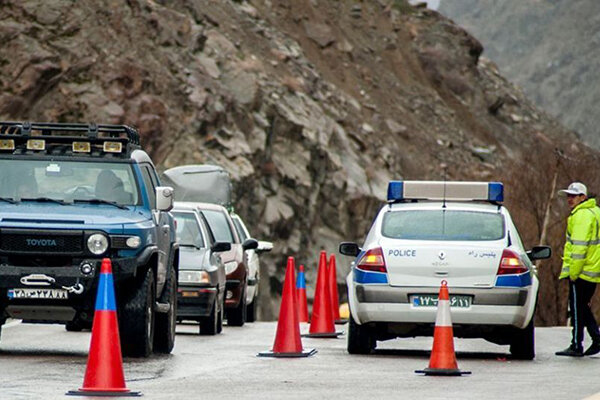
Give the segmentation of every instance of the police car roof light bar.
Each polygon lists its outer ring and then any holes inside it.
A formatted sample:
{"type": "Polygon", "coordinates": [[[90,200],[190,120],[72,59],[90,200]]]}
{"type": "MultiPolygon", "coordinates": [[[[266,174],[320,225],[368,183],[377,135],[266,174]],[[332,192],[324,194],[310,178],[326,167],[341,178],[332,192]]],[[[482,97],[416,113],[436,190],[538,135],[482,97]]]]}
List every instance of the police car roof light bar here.
{"type": "Polygon", "coordinates": [[[426,200],[449,201],[486,201],[494,203],[499,203],[503,201],[503,184],[500,182],[459,182],[437,181],[390,181],[388,185],[388,202],[391,203],[409,200],[426,200]]]}

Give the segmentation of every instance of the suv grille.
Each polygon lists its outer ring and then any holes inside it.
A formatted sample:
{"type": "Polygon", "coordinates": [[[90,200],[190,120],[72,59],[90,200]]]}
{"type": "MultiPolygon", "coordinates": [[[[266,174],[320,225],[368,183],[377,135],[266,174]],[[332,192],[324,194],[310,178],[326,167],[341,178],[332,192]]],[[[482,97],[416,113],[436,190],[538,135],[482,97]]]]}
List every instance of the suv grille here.
{"type": "Polygon", "coordinates": [[[83,242],[83,231],[74,231],[40,230],[0,229],[0,252],[11,253],[50,254],[80,254],[84,251],[83,242]]]}

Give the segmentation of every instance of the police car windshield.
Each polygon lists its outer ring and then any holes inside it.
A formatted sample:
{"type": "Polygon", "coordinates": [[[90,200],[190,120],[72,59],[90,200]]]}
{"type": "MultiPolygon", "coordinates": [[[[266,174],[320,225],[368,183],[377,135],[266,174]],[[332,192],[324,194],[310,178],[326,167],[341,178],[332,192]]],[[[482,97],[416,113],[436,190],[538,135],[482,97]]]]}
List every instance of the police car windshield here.
{"type": "Polygon", "coordinates": [[[409,211],[396,211],[386,213],[383,220],[382,231],[383,236],[396,239],[419,240],[465,241],[483,241],[498,240],[504,237],[504,218],[501,214],[495,213],[454,210],[413,210],[409,211]]]}
{"type": "Polygon", "coordinates": [[[66,202],[100,200],[111,202],[121,205],[140,205],[140,198],[138,189],[131,164],[123,163],[37,160],[13,159],[0,159],[0,198],[5,198],[17,200],[26,199],[48,199],[66,202]]]}

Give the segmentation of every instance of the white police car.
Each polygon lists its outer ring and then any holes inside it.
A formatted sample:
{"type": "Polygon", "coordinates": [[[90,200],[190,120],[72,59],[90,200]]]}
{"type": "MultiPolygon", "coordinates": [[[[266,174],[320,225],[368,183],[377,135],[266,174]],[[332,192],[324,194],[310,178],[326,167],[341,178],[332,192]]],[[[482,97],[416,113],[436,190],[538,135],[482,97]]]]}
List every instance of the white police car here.
{"type": "Polygon", "coordinates": [[[533,320],[539,284],[532,260],[550,258],[551,250],[546,246],[538,246],[526,252],[507,209],[501,205],[503,198],[503,187],[501,183],[471,182],[393,181],[388,185],[388,204],[381,209],[372,225],[362,248],[355,243],[340,243],[340,253],[356,257],[347,281],[351,317],[349,322],[348,351],[352,354],[367,354],[376,347],[376,341],[401,337],[432,336],[437,308],[437,297],[442,280],[447,280],[449,289],[454,336],[468,338],[483,338],[496,344],[508,344],[513,358],[531,359],[535,356],[533,320]]]}

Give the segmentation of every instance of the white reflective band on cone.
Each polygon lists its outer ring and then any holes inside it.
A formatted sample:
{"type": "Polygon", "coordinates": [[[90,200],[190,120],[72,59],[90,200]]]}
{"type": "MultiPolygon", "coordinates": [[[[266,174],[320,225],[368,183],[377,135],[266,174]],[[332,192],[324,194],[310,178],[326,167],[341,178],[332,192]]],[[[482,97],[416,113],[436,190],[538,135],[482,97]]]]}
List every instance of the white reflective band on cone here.
{"type": "Polygon", "coordinates": [[[448,300],[438,300],[438,308],[436,318],[435,327],[452,327],[450,312],[450,306],[448,300]]]}

